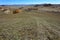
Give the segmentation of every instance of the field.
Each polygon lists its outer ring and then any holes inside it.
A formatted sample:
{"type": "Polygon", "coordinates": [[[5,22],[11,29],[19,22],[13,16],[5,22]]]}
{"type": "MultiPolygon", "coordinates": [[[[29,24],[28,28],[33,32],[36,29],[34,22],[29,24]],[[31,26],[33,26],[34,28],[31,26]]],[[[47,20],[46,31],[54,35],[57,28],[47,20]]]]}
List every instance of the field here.
{"type": "Polygon", "coordinates": [[[3,14],[0,10],[0,40],[60,40],[60,10],[59,12],[60,9],[58,9],[54,8],[54,9],[48,7],[44,8],[46,7],[41,8],[40,6],[40,10],[24,11],[23,12],[16,14],[3,14]]]}

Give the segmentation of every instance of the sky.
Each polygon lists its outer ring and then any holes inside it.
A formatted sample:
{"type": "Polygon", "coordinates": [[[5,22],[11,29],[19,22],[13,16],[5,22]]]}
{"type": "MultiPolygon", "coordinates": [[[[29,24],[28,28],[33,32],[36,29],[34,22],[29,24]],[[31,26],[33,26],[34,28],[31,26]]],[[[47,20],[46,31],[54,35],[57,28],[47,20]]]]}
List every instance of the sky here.
{"type": "Polygon", "coordinates": [[[60,0],[0,0],[0,5],[6,5],[17,4],[42,4],[47,3],[56,4],[60,4],[60,0]]]}

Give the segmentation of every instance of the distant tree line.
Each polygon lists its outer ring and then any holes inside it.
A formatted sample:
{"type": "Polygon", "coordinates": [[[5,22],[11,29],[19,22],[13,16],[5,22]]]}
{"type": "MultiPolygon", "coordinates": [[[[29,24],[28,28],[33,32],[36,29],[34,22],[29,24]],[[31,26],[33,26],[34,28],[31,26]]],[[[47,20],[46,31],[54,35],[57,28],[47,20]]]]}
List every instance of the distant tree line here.
{"type": "Polygon", "coordinates": [[[51,4],[43,4],[43,6],[54,6],[51,4]]]}
{"type": "Polygon", "coordinates": [[[35,7],[42,6],[47,6],[45,7],[50,6],[54,6],[51,4],[41,4],[43,5],[38,4],[33,6],[35,7]]]}

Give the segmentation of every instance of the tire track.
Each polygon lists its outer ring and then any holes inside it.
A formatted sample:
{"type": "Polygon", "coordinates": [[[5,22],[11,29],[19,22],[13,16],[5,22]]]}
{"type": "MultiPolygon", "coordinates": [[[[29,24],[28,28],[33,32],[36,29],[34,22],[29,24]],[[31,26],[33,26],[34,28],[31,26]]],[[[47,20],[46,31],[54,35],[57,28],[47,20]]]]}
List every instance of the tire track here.
{"type": "Polygon", "coordinates": [[[38,34],[36,35],[38,35],[37,39],[40,40],[49,40],[45,34],[45,27],[43,27],[43,26],[40,22],[39,18],[35,17],[32,17],[36,20],[37,28],[38,34]]]}
{"type": "Polygon", "coordinates": [[[48,31],[46,32],[50,32],[47,34],[49,38],[53,40],[58,40],[56,39],[60,40],[60,31],[57,30],[51,27],[54,27],[50,25],[47,21],[43,19],[42,21],[43,23],[42,24],[46,27],[44,28],[48,31]]]}
{"type": "MultiPolygon", "coordinates": [[[[45,20],[41,18],[41,19],[38,17],[32,17],[36,20],[37,26],[38,36],[38,40],[60,40],[60,31],[57,30],[51,27],[54,27],[52,26],[45,20]]],[[[55,25],[54,24],[54,26],[55,26],[55,25]]]]}

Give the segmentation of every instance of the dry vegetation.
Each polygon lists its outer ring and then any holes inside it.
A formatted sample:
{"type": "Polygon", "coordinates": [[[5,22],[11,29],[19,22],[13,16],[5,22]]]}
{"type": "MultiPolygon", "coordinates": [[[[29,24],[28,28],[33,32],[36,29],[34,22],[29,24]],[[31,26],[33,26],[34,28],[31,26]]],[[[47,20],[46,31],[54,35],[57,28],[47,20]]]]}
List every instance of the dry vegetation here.
{"type": "MultiPolygon", "coordinates": [[[[19,10],[17,11],[18,12],[18,14],[5,14],[2,11],[0,11],[0,40],[60,40],[60,13],[59,12],[57,13],[54,10],[56,10],[56,9],[53,10],[52,8],[44,7],[43,8],[38,8],[39,10],[26,11],[26,10],[20,13],[19,10]],[[54,11],[54,13],[50,11],[51,10],[54,11]],[[49,9],[49,10],[46,10],[46,9],[49,9]],[[47,12],[47,11],[49,11],[47,12]],[[43,10],[44,9],[44,10],[43,10]]],[[[57,10],[57,11],[59,11],[57,10]]],[[[16,11],[15,11],[16,12],[16,11]]]]}

